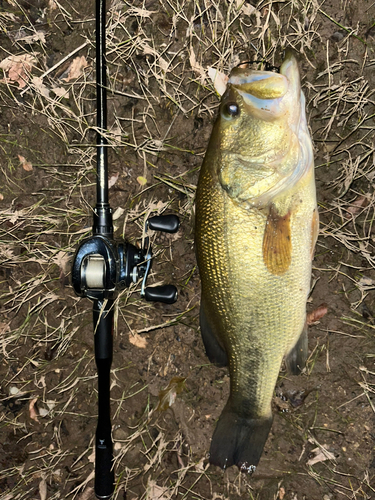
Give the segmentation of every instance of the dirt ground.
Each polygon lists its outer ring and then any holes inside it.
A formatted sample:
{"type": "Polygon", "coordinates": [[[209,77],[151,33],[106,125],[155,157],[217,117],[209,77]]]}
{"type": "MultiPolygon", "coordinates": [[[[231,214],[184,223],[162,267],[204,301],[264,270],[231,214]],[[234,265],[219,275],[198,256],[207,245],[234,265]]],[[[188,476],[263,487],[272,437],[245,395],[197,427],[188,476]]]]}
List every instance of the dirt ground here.
{"type": "MultiPolygon", "coordinates": [[[[141,500],[190,499],[334,500],[375,498],[375,265],[374,250],[375,5],[369,0],[295,0],[290,2],[154,0],[129,2],[113,0],[108,6],[108,33],[110,202],[115,212],[116,238],[136,242],[141,239],[146,217],[164,212],[179,214],[182,224],[177,235],[152,234],[155,259],[150,283],[171,282],[179,288],[179,300],[172,305],[146,303],[139,298],[140,285],[124,291],[117,301],[112,378],[111,406],[116,466],[116,499],[141,500]],[[252,477],[231,468],[224,472],[207,464],[208,450],[214,427],[229,393],[228,371],[210,365],[205,355],[198,324],[200,284],[194,253],[193,214],[195,186],[220,99],[207,72],[210,66],[226,74],[241,61],[263,59],[279,67],[284,47],[293,46],[298,56],[315,150],[317,187],[321,225],[314,264],[309,312],[326,303],[329,312],[309,329],[309,358],[305,373],[295,378],[281,371],[274,398],[274,423],[257,471],[252,477]],[[158,412],[159,393],[176,377],[187,378],[173,405],[158,412]]],[[[76,297],[70,284],[70,261],[79,242],[90,234],[95,193],[95,94],[94,3],[81,0],[0,0],[0,261],[0,499],[93,499],[93,440],[96,426],[97,396],[92,327],[92,303],[76,297]]]]}

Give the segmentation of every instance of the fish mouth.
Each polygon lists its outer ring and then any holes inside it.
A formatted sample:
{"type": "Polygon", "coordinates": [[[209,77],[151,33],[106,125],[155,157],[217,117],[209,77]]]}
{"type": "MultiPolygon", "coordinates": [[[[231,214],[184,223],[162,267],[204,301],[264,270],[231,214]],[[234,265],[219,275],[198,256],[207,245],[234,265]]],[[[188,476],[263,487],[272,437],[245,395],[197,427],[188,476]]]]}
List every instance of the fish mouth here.
{"type": "MultiPolygon", "coordinates": [[[[249,66],[249,63],[241,64],[232,70],[227,83],[232,86],[242,97],[245,104],[253,110],[269,112],[276,116],[283,112],[282,107],[283,98],[299,100],[301,91],[299,74],[297,62],[292,52],[288,50],[278,73],[273,71],[261,71],[255,70],[249,66]]],[[[266,116],[261,117],[266,119],[266,116]]]]}
{"type": "Polygon", "coordinates": [[[262,100],[276,99],[282,97],[287,93],[289,85],[285,76],[279,73],[276,73],[264,71],[255,71],[247,69],[238,68],[240,71],[233,70],[228,81],[228,83],[235,87],[237,90],[246,95],[250,95],[262,100]]]}

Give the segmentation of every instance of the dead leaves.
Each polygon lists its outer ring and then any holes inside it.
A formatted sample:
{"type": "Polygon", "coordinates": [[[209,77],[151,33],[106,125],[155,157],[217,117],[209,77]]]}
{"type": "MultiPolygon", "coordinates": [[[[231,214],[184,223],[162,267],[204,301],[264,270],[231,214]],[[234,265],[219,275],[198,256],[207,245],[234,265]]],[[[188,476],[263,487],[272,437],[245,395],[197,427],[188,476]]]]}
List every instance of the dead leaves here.
{"type": "Polygon", "coordinates": [[[48,99],[50,94],[50,92],[49,90],[43,82],[43,79],[39,77],[35,77],[31,79],[32,85],[36,90],[37,90],[39,94],[48,99]]]}
{"type": "Polygon", "coordinates": [[[169,488],[167,487],[162,487],[158,485],[157,485],[156,481],[149,479],[147,486],[147,498],[150,500],[170,500],[171,497],[169,488]]]}
{"type": "Polygon", "coordinates": [[[132,334],[129,334],[129,342],[133,345],[140,348],[146,348],[147,344],[147,340],[143,337],[136,333],[132,334]]]}
{"type": "Polygon", "coordinates": [[[109,178],[108,183],[108,187],[109,189],[115,185],[119,177],[119,173],[117,172],[109,178]]]}
{"type": "Polygon", "coordinates": [[[335,460],[335,455],[327,450],[325,446],[321,446],[312,450],[310,456],[309,460],[307,461],[307,465],[310,466],[314,465],[321,462],[329,460],[335,460]]]}
{"type": "Polygon", "coordinates": [[[306,319],[307,325],[311,325],[317,322],[322,318],[323,318],[328,311],[327,305],[324,303],[322,304],[312,311],[308,313],[306,319]]]}
{"type": "Polygon", "coordinates": [[[203,83],[208,75],[209,79],[213,82],[216,92],[221,96],[223,95],[226,89],[227,84],[228,80],[228,76],[216,69],[209,66],[206,70],[197,60],[194,51],[191,46],[190,51],[189,61],[192,69],[195,73],[199,74],[201,82],[203,83]]]}
{"type": "Polygon", "coordinates": [[[147,184],[147,180],[146,178],[142,176],[138,176],[137,178],[137,182],[142,186],[146,185],[147,184]]]}
{"type": "Polygon", "coordinates": [[[29,402],[29,415],[31,419],[37,422],[39,422],[38,417],[38,412],[36,408],[36,404],[38,400],[38,397],[34,398],[29,402]]]}
{"type": "Polygon", "coordinates": [[[228,76],[214,68],[210,67],[207,69],[208,73],[208,74],[214,85],[214,87],[218,94],[221,96],[223,95],[226,89],[228,80],[228,76]]]}
{"type": "Polygon", "coordinates": [[[46,500],[47,496],[47,483],[44,477],[42,477],[42,479],[39,484],[39,490],[40,500],[46,500]]]}
{"type": "Polygon", "coordinates": [[[254,14],[260,17],[261,15],[259,11],[249,3],[247,3],[242,0],[236,0],[236,5],[237,9],[241,10],[242,13],[247,16],[250,16],[254,14]]]}
{"type": "Polygon", "coordinates": [[[88,65],[86,58],[83,56],[79,56],[74,59],[73,60],[69,67],[67,71],[67,76],[61,79],[67,82],[69,82],[72,80],[79,78],[83,73],[83,71],[88,65]]]}
{"type": "Polygon", "coordinates": [[[168,409],[175,402],[177,395],[181,393],[184,390],[186,378],[182,377],[173,377],[170,381],[166,389],[159,391],[159,402],[157,408],[158,411],[164,411],[168,409]]]}
{"type": "Polygon", "coordinates": [[[21,165],[25,171],[29,172],[33,170],[33,168],[32,164],[25,159],[25,157],[18,155],[19,160],[21,165]]]}
{"type": "Polygon", "coordinates": [[[350,206],[347,210],[346,218],[350,218],[351,216],[355,216],[364,208],[369,205],[369,204],[371,200],[371,195],[372,194],[368,193],[367,194],[358,196],[356,199],[350,206]]]}
{"type": "Polygon", "coordinates": [[[161,57],[159,53],[146,42],[142,40],[141,45],[143,49],[143,53],[146,55],[151,55],[157,58],[158,64],[162,70],[166,73],[167,72],[169,67],[169,63],[162,57],[161,57]]]}
{"type": "Polygon", "coordinates": [[[21,28],[21,29],[17,31],[14,35],[10,35],[10,38],[14,40],[14,41],[23,42],[27,44],[31,44],[39,42],[43,44],[47,43],[45,38],[46,32],[41,30],[42,31],[35,31],[31,34],[30,35],[28,30],[27,32],[25,29],[21,28]]]}
{"type": "Polygon", "coordinates": [[[206,75],[205,70],[201,64],[196,60],[195,52],[194,51],[191,46],[190,51],[190,55],[189,60],[192,70],[197,73],[200,74],[202,82],[204,82],[206,75]]]}
{"type": "Polygon", "coordinates": [[[37,60],[35,57],[29,54],[24,54],[20,55],[12,55],[6,58],[0,62],[0,68],[4,71],[6,76],[0,82],[7,83],[18,83],[19,89],[24,88],[27,84],[29,80],[31,71],[37,60]]]}

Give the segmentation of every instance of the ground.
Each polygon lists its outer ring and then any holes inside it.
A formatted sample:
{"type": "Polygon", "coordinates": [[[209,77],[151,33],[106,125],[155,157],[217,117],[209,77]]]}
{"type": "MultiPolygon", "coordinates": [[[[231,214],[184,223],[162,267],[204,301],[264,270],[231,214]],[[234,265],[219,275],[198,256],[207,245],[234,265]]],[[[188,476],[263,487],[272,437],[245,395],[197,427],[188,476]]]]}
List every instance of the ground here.
{"type": "MultiPolygon", "coordinates": [[[[173,282],[179,289],[179,300],[173,305],[147,303],[141,300],[138,285],[122,293],[117,301],[112,372],[111,407],[116,464],[116,499],[168,499],[375,499],[375,350],[374,167],[375,9],[370,0],[346,0],[271,2],[156,0],[130,2],[115,0],[108,5],[108,67],[110,203],[115,212],[116,240],[140,241],[148,215],[178,213],[182,225],[177,235],[151,234],[156,256],[150,282],[173,282]],[[194,252],[194,192],[220,98],[207,72],[210,67],[226,74],[240,61],[263,60],[280,67],[283,50],[289,46],[298,54],[309,124],[314,141],[317,187],[321,225],[313,267],[312,291],[307,308],[310,313],[325,303],[329,313],[309,327],[309,358],[305,372],[297,378],[281,371],[273,403],[274,423],[258,469],[252,477],[231,468],[224,472],[208,464],[208,450],[214,426],[229,393],[228,371],[210,365],[203,349],[198,322],[200,283],[194,252]],[[176,377],[180,377],[175,402],[162,411],[158,410],[159,394],[176,377]]],[[[70,284],[70,262],[79,242],[90,233],[95,193],[95,95],[94,4],[80,0],[1,0],[0,5],[0,164],[1,172],[0,195],[0,495],[2,499],[93,499],[93,439],[96,427],[97,397],[92,325],[92,303],[76,297],[70,284]]]]}

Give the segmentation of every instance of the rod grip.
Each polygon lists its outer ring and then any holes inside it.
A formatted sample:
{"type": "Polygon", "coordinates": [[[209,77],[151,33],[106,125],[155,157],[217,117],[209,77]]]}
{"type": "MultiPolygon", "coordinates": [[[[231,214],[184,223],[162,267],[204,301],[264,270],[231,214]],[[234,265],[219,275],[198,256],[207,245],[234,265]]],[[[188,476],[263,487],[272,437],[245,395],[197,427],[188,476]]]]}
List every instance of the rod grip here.
{"type": "Polygon", "coordinates": [[[113,464],[113,457],[112,442],[110,446],[101,446],[97,437],[96,447],[95,470],[95,494],[98,499],[110,499],[114,490],[114,472],[112,468],[113,464]]]}
{"type": "Polygon", "coordinates": [[[112,360],[113,340],[112,336],[113,322],[113,300],[105,301],[94,301],[93,313],[95,332],[95,359],[97,367],[98,377],[98,420],[96,432],[96,440],[95,449],[96,453],[95,462],[95,494],[98,499],[110,499],[114,490],[113,449],[111,430],[110,401],[110,373],[112,360]]]}

